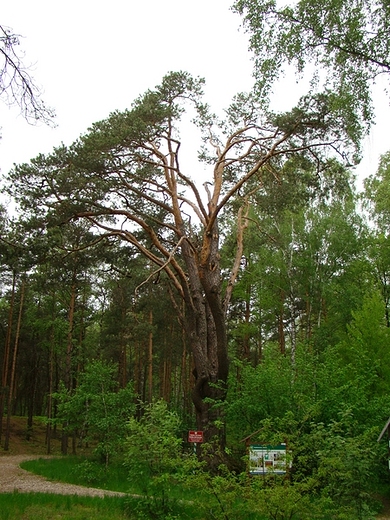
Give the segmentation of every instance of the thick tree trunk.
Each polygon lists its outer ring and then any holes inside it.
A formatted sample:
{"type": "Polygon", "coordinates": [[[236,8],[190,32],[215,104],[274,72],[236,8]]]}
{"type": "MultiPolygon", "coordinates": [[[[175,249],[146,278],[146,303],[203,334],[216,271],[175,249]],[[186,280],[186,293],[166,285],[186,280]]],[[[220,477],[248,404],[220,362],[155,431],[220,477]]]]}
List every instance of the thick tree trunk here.
{"type": "Polygon", "coordinates": [[[183,327],[182,338],[182,356],[180,370],[180,375],[178,383],[177,394],[177,406],[180,407],[181,405],[185,413],[190,416],[192,409],[191,392],[193,376],[191,366],[190,354],[188,352],[186,348],[186,333],[183,327]]]}
{"type": "Polygon", "coordinates": [[[221,294],[221,281],[218,246],[218,231],[215,224],[211,232],[206,232],[203,242],[202,249],[199,254],[183,244],[183,252],[189,276],[190,288],[191,293],[185,301],[186,305],[186,327],[189,344],[193,355],[195,384],[192,393],[192,397],[196,412],[197,424],[197,429],[203,431],[205,442],[215,442],[218,449],[215,453],[215,461],[209,460],[209,466],[213,467],[222,452],[225,445],[225,432],[221,425],[221,408],[219,404],[226,398],[226,387],[228,371],[227,338],[225,316],[221,294]]]}

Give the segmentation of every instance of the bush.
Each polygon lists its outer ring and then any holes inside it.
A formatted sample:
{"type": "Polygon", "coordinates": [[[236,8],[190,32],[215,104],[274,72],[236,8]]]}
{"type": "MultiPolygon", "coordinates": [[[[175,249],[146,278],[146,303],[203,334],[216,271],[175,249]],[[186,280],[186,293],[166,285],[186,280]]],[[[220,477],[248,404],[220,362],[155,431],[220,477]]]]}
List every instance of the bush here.
{"type": "Polygon", "coordinates": [[[175,518],[175,511],[178,507],[178,500],[172,497],[172,492],[188,469],[187,460],[194,456],[185,457],[182,452],[182,440],[179,435],[180,427],[180,420],[176,414],[168,410],[168,406],[162,399],[146,406],[144,414],[140,420],[130,419],[127,425],[127,438],[125,444],[126,453],[125,458],[125,464],[128,470],[129,479],[137,483],[140,487],[143,497],[137,501],[138,518],[152,518],[171,519],[175,518]]]}
{"type": "Polygon", "coordinates": [[[85,460],[75,466],[74,471],[78,478],[84,482],[89,485],[98,484],[105,481],[105,468],[100,464],[96,462],[85,460]]]}
{"type": "Polygon", "coordinates": [[[95,361],[87,365],[84,373],[80,377],[79,385],[73,392],[69,392],[64,388],[54,396],[58,402],[58,410],[56,422],[60,424],[66,423],[69,434],[78,431],[84,436],[85,440],[97,441],[96,452],[107,465],[111,457],[122,450],[126,429],[126,423],[128,419],[134,412],[134,393],[130,384],[125,389],[118,389],[118,384],[115,378],[116,366],[99,361],[95,361]]]}

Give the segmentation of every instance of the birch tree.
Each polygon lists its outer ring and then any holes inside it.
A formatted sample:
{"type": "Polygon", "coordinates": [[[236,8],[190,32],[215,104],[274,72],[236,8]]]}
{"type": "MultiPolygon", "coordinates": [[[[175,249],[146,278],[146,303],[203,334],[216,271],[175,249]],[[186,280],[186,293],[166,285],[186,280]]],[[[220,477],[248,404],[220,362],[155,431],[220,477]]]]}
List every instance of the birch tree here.
{"type": "Polygon", "coordinates": [[[296,2],[286,2],[281,4],[275,0],[237,0],[234,5],[234,9],[243,16],[244,25],[250,36],[250,48],[254,52],[255,74],[260,89],[264,95],[269,94],[276,82],[282,78],[289,65],[297,71],[299,79],[306,73],[311,80],[311,91],[332,92],[332,102],[335,109],[343,111],[343,116],[354,139],[359,140],[367,126],[373,119],[372,86],[382,76],[386,88],[390,77],[390,42],[388,37],[390,25],[390,8],[387,0],[300,0],[296,2]]]}

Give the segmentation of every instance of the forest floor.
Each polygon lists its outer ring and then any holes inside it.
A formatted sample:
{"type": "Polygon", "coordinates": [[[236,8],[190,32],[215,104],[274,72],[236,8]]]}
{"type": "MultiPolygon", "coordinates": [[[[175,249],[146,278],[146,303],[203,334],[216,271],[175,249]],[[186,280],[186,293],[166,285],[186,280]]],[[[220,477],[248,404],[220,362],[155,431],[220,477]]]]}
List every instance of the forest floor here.
{"type": "MultiPolygon", "coordinates": [[[[21,469],[19,465],[23,461],[35,458],[42,458],[54,456],[60,456],[61,450],[61,440],[55,437],[52,441],[52,455],[46,455],[46,428],[44,424],[38,421],[33,427],[33,432],[29,441],[26,438],[26,418],[14,417],[11,421],[10,440],[8,452],[0,448],[0,493],[19,492],[35,492],[91,496],[123,496],[123,493],[115,492],[63,483],[59,482],[49,481],[42,477],[21,469]]],[[[390,499],[383,498],[383,504],[384,508],[382,513],[378,516],[378,520],[390,520],[390,499]]]]}

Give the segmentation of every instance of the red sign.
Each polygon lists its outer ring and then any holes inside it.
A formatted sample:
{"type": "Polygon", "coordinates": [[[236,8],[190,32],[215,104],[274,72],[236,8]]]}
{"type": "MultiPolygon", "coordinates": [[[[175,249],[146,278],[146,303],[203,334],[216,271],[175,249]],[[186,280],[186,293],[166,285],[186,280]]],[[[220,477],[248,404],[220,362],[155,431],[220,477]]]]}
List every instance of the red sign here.
{"type": "Polygon", "coordinates": [[[189,431],[188,434],[188,442],[198,443],[202,443],[203,441],[203,431],[189,431]]]}

